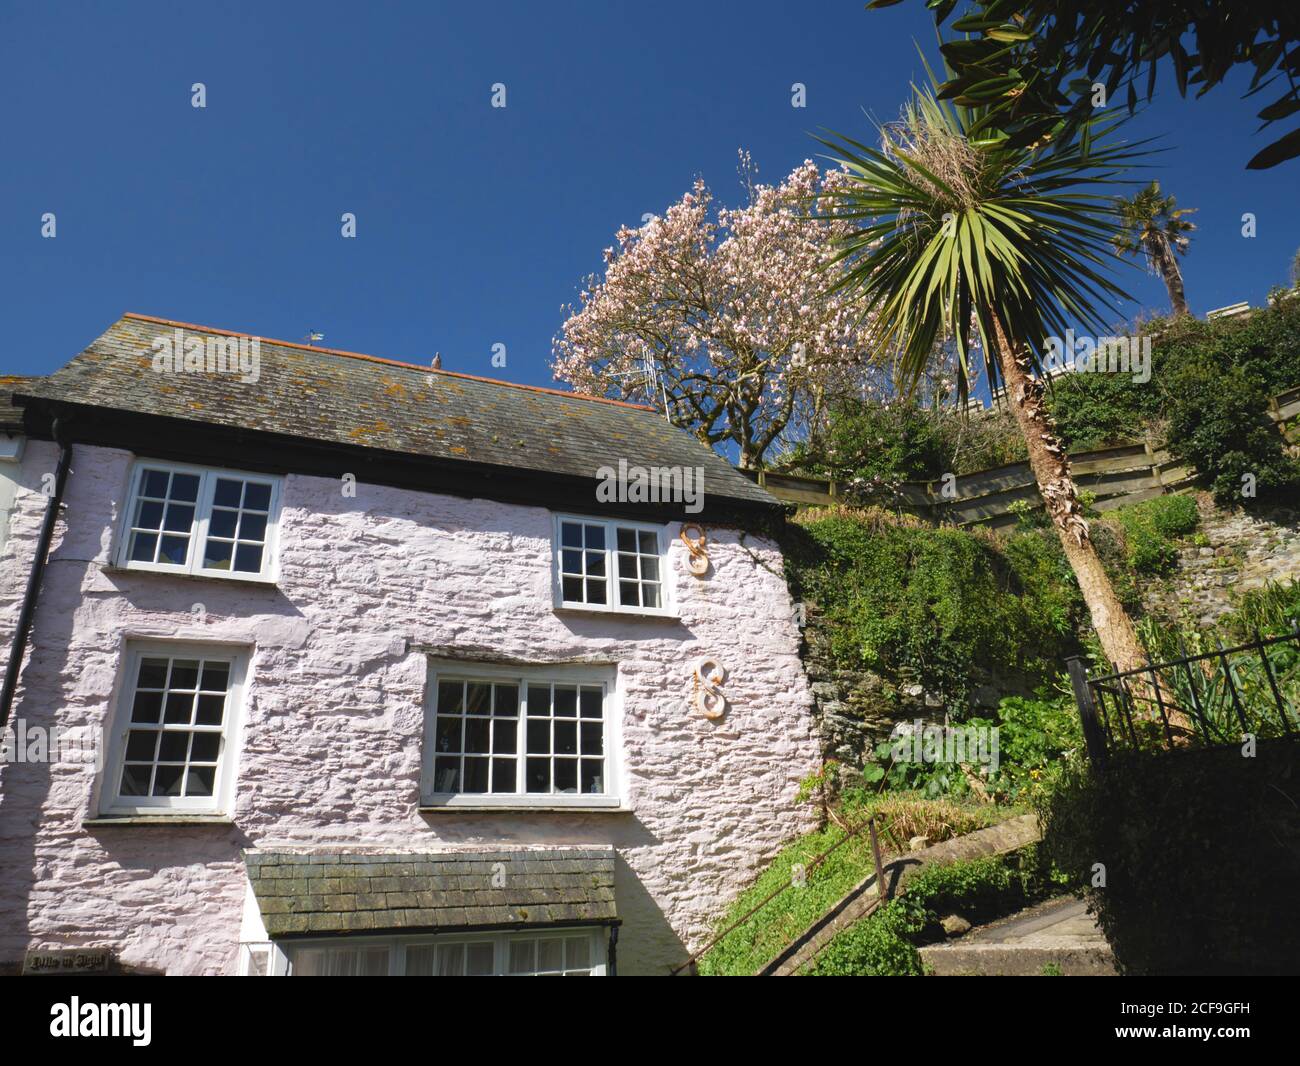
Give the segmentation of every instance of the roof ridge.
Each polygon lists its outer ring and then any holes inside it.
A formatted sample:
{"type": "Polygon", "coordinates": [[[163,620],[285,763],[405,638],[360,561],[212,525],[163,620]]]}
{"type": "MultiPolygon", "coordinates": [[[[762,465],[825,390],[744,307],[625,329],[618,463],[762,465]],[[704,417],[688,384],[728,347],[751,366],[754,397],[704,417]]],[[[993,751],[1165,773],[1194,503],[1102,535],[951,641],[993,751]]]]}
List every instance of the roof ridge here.
{"type": "Polygon", "coordinates": [[[658,411],[655,407],[604,397],[590,396],[546,387],[522,384],[484,376],[467,374],[351,351],[325,348],[248,333],[132,312],[124,312],[122,318],[190,329],[216,335],[255,339],[279,346],[317,353],[362,360],[461,379],[481,382],[526,391],[647,411],[658,411]]]}

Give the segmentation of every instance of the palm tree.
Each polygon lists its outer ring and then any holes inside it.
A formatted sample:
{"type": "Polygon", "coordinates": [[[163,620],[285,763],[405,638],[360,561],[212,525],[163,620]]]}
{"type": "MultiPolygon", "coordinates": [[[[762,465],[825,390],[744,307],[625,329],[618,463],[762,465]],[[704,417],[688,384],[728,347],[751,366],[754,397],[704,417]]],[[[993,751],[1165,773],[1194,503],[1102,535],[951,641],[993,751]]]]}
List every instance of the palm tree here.
{"type": "Polygon", "coordinates": [[[1185,297],[1183,278],[1175,254],[1185,255],[1189,245],[1188,234],[1197,227],[1182,217],[1194,213],[1195,209],[1177,209],[1174,196],[1161,196],[1159,182],[1153,181],[1130,198],[1118,197],[1115,201],[1122,229],[1112,236],[1112,245],[1119,254],[1132,255],[1143,254],[1153,272],[1159,274],[1167,288],[1175,317],[1186,316],[1189,312],[1185,297]]]}
{"type": "Polygon", "coordinates": [[[1043,403],[1042,358],[1052,337],[1063,337],[1073,322],[1104,332],[1097,306],[1127,295],[1100,273],[1113,260],[1106,242],[1116,223],[1113,197],[1096,192],[1138,154],[1135,146],[1116,145],[1108,137],[1114,127],[1087,127],[1079,137],[1050,151],[1011,146],[1002,135],[970,135],[982,110],[939,102],[930,91],[916,90],[900,121],[882,128],[879,151],[838,135],[824,141],[847,172],[835,191],[834,214],[854,221],[855,233],[844,241],[845,285],[858,292],[863,313],[876,312],[882,335],[882,358],[892,358],[901,388],[910,391],[946,342],[956,341],[959,403],[964,403],[972,377],[973,325],[990,387],[1001,381],[1027,446],[1030,464],[1045,506],[1074,572],[1107,658],[1121,670],[1141,668],[1147,662],[1131,621],[1116,594],[1093,545],[1066,454],[1043,403]]]}

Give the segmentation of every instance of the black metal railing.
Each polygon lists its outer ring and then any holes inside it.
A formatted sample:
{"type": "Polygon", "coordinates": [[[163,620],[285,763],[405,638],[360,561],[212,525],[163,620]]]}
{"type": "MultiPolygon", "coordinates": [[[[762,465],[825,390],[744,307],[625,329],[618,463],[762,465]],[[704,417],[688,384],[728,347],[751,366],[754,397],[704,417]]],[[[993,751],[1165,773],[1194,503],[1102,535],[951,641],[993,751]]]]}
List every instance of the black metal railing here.
{"type": "Polygon", "coordinates": [[[1085,660],[1076,657],[1066,661],[1091,763],[1102,768],[1116,752],[1166,750],[1187,747],[1213,747],[1264,739],[1300,737],[1300,627],[1291,632],[1265,638],[1256,633],[1252,641],[1228,648],[1216,642],[1214,650],[1174,658],[1135,669],[1089,677],[1085,660]]]}

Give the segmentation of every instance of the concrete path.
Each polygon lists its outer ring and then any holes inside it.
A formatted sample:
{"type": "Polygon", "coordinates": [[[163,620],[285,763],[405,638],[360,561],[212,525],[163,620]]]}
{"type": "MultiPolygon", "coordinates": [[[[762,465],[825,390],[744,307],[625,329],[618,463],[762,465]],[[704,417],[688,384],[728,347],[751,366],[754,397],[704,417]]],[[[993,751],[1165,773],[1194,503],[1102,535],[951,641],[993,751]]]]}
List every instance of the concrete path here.
{"type": "Polygon", "coordinates": [[[982,927],[943,944],[921,948],[920,954],[924,963],[939,976],[974,975],[1039,975],[1058,972],[1063,976],[1087,975],[1116,975],[1113,955],[1094,919],[1087,914],[1085,901],[1069,897],[1049,901],[982,927]]]}

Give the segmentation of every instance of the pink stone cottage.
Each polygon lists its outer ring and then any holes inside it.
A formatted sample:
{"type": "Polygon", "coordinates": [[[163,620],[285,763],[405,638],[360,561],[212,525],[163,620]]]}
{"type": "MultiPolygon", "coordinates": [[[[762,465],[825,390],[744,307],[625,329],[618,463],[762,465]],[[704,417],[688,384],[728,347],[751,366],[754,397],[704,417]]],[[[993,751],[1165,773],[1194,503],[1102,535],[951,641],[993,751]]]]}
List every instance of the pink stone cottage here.
{"type": "Polygon", "coordinates": [[[48,379],[0,379],[0,622],[5,658],[5,754],[0,766],[0,970],[15,972],[36,954],[95,948],[126,970],[175,974],[666,974],[704,942],[723,907],[812,815],[794,803],[798,782],[819,764],[792,609],[771,530],[781,506],[693,438],[644,408],[128,314],[48,379]],[[703,498],[641,503],[634,492],[598,492],[602,467],[702,472],[703,498]],[[686,537],[706,536],[707,569],[693,573],[686,537]]]}

